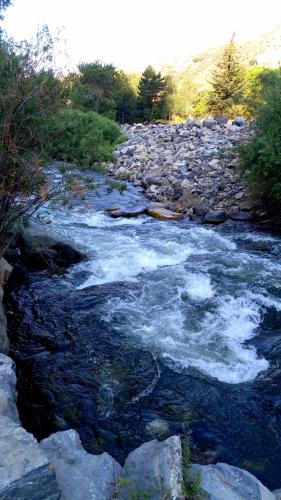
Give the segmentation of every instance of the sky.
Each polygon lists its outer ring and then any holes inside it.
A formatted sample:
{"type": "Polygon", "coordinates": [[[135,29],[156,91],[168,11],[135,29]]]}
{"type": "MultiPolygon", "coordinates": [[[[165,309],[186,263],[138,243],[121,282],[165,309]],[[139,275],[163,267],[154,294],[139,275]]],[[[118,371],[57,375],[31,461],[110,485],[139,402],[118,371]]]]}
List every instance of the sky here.
{"type": "Polygon", "coordinates": [[[249,40],[271,30],[281,22],[281,0],[78,0],[13,0],[13,5],[6,11],[4,25],[9,35],[18,40],[32,38],[40,26],[47,24],[52,34],[59,32],[60,41],[57,59],[58,65],[65,68],[74,69],[76,64],[82,61],[93,61],[98,59],[129,71],[142,71],[149,63],[159,67],[164,63],[186,58],[191,54],[196,54],[209,48],[218,46],[227,42],[235,30],[237,41],[249,40]]]}

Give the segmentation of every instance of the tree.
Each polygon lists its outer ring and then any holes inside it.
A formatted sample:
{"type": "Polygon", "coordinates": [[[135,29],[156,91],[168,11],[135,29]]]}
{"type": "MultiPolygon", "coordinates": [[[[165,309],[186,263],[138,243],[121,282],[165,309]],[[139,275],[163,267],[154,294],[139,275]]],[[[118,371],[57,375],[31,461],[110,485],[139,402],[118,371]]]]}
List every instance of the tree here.
{"type": "Polygon", "coordinates": [[[151,120],[157,118],[162,118],[163,110],[163,102],[167,97],[168,94],[167,89],[167,83],[164,77],[162,77],[160,72],[156,73],[152,66],[148,66],[142,74],[139,84],[138,89],[138,111],[139,117],[145,120],[151,120]]]}
{"type": "Polygon", "coordinates": [[[123,71],[118,71],[112,64],[104,64],[99,61],[92,63],[84,63],[79,66],[79,74],[73,74],[66,80],[70,93],[70,99],[74,108],[84,111],[94,111],[112,119],[116,119],[121,123],[134,121],[136,105],[136,96],[127,77],[123,71]]]}
{"type": "Polygon", "coordinates": [[[178,80],[177,87],[174,97],[174,111],[175,115],[186,119],[188,116],[193,115],[194,97],[197,93],[197,89],[196,85],[192,79],[190,75],[187,74],[178,80]]]}
{"type": "Polygon", "coordinates": [[[242,65],[240,64],[238,51],[234,42],[233,37],[231,42],[226,46],[222,55],[218,62],[213,74],[211,83],[212,87],[208,95],[207,104],[208,111],[213,114],[224,114],[231,117],[231,107],[237,102],[243,88],[244,78],[244,70],[242,65]]]}
{"type": "Polygon", "coordinates": [[[0,20],[3,19],[3,15],[2,12],[11,4],[11,0],[0,0],[0,20]]]}
{"type": "Polygon", "coordinates": [[[281,203],[281,69],[274,70],[266,69],[259,73],[259,84],[254,86],[257,92],[256,97],[257,100],[255,109],[256,119],[255,136],[251,141],[240,148],[242,164],[247,174],[248,181],[251,188],[263,196],[264,202],[272,208],[279,207],[279,214],[281,203]]]}
{"type": "Polygon", "coordinates": [[[118,83],[116,99],[116,120],[120,123],[133,123],[136,117],[137,95],[132,87],[128,77],[121,69],[118,73],[118,83]]]}

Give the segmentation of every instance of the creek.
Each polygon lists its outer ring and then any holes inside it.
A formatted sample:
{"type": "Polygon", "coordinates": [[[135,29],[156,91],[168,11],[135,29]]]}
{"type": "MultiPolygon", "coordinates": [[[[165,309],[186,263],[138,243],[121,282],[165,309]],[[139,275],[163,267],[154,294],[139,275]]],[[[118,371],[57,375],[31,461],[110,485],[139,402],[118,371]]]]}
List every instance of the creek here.
{"type": "Polygon", "coordinates": [[[89,193],[86,200],[66,209],[44,211],[61,237],[88,255],[86,260],[70,268],[62,275],[51,276],[34,272],[27,282],[13,286],[12,296],[17,311],[10,321],[11,353],[18,367],[18,405],[23,426],[40,440],[55,431],[73,428],[79,432],[84,446],[91,454],[107,451],[121,462],[132,449],[155,437],[163,438],[173,434],[190,434],[195,455],[200,462],[220,461],[248,469],[271,489],[280,487],[281,421],[281,238],[244,223],[226,223],[217,227],[197,224],[186,219],[179,221],[160,221],[144,216],[128,219],[112,219],[105,209],[111,207],[135,207],[144,202],[142,194],[130,185],[123,195],[115,192],[107,195],[105,186],[97,193],[89,193]]]}

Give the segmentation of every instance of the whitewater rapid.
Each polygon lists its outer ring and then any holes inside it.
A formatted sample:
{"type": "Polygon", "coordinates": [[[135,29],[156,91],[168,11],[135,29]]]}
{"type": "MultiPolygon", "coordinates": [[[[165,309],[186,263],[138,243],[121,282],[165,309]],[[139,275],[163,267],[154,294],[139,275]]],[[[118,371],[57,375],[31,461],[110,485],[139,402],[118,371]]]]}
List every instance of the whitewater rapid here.
{"type": "Polygon", "coordinates": [[[188,220],[172,222],[157,221],[145,216],[132,219],[113,219],[106,212],[93,210],[85,212],[76,209],[51,215],[62,236],[69,239],[86,252],[88,259],[70,270],[66,279],[67,285],[82,290],[107,283],[128,283],[127,293],[118,298],[109,296],[103,316],[115,331],[125,333],[129,344],[142,346],[155,356],[160,357],[175,370],[193,368],[224,383],[237,384],[253,380],[260,374],[268,369],[270,363],[263,356],[258,354],[251,340],[258,335],[267,308],[281,309],[280,287],[281,269],[280,261],[271,253],[257,251],[254,246],[265,245],[280,249],[280,239],[261,233],[244,230],[232,233],[224,228],[214,228],[192,224],[188,220]]]}

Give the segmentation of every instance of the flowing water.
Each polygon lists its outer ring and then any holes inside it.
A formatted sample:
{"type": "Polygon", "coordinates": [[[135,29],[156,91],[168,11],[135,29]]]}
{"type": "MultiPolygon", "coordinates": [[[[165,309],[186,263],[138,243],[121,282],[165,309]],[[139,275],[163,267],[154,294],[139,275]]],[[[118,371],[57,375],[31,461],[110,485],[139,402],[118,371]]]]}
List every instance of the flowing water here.
{"type": "Polygon", "coordinates": [[[26,283],[13,292],[18,308],[16,318],[11,322],[12,340],[12,354],[19,366],[19,403],[23,424],[40,439],[52,432],[72,427],[78,430],[86,450],[94,453],[106,450],[122,461],[128,452],[143,442],[156,437],[162,438],[173,433],[192,434],[192,442],[199,461],[217,460],[247,468],[271,487],[281,487],[281,238],[244,224],[227,223],[217,227],[198,225],[187,220],[175,221],[158,221],[145,216],[131,219],[111,219],[104,208],[123,205],[133,206],[143,202],[141,194],[130,186],[124,196],[115,193],[106,196],[102,188],[100,197],[89,193],[90,210],[77,205],[73,209],[47,212],[60,236],[71,241],[87,255],[87,259],[69,269],[66,274],[52,277],[37,273],[26,283]]]}

